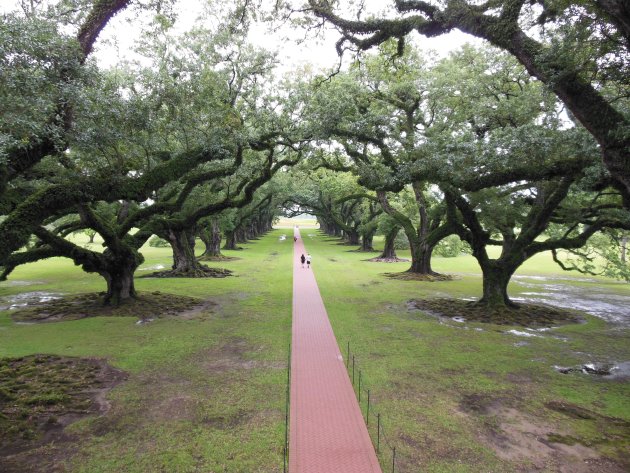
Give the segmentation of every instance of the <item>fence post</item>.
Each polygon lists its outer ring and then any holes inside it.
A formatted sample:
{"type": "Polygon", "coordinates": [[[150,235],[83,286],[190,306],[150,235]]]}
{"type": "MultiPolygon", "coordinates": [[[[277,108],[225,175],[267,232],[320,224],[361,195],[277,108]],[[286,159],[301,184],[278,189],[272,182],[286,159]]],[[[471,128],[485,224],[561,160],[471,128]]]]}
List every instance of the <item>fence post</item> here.
{"type": "Polygon", "coordinates": [[[377,453],[380,453],[380,413],[377,413],[377,453]]]}
{"type": "Polygon", "coordinates": [[[347,351],[346,364],[346,368],[347,370],[349,366],[350,352],[350,341],[348,341],[347,344],[347,351]]]}
{"type": "Polygon", "coordinates": [[[393,451],[392,468],[392,473],[395,473],[395,465],[396,451],[396,447],[393,447],[393,451]]]}
{"type": "Polygon", "coordinates": [[[360,369],[359,371],[358,388],[358,401],[360,405],[361,399],[361,376],[362,374],[360,369]]]}
{"type": "Polygon", "coordinates": [[[355,357],[356,356],[352,355],[352,383],[354,387],[355,377],[355,357]]]}
{"type": "Polygon", "coordinates": [[[366,425],[369,426],[369,421],[370,403],[370,391],[368,388],[367,393],[368,397],[367,398],[367,402],[366,419],[366,425]]]}

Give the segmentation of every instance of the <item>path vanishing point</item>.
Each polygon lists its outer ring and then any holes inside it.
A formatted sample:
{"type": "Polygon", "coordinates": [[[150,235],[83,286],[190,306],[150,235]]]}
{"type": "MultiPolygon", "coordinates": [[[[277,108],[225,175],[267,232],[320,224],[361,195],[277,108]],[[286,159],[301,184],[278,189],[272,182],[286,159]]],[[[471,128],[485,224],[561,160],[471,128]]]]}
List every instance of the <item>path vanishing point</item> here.
{"type": "MultiPolygon", "coordinates": [[[[302,268],[299,257],[306,252],[299,230],[295,227],[294,234],[298,239],[294,245],[292,348],[291,353],[289,466],[289,473],[382,473],[349,378],[313,273],[313,269],[302,268]]],[[[313,261],[317,268],[317,259],[313,261]]]]}

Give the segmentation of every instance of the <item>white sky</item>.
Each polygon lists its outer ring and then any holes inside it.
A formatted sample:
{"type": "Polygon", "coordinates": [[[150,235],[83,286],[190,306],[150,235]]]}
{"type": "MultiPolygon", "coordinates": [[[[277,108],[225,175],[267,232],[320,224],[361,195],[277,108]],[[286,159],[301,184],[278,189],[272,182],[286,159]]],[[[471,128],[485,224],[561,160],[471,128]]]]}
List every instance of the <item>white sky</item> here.
{"type": "MultiPolygon", "coordinates": [[[[285,26],[275,33],[269,32],[265,24],[257,24],[251,29],[250,38],[253,44],[277,51],[281,71],[286,73],[310,63],[316,70],[333,68],[339,62],[335,49],[335,43],[339,36],[335,30],[327,30],[319,40],[310,40],[299,46],[296,41],[304,35],[303,31],[285,26]]],[[[93,55],[100,66],[106,68],[112,66],[122,59],[133,58],[132,47],[139,36],[140,30],[137,26],[139,21],[149,22],[150,18],[131,18],[131,10],[122,12],[111,20],[99,38],[93,55]]],[[[416,36],[415,43],[425,49],[435,50],[442,57],[467,42],[480,42],[476,39],[455,30],[450,34],[431,39],[416,36]]],[[[202,11],[203,0],[177,0],[175,10],[178,14],[175,31],[184,31],[190,28],[202,11]]],[[[11,11],[19,5],[19,0],[1,0],[0,12],[11,11]]],[[[385,3],[378,0],[366,0],[367,10],[376,12],[385,3]]]]}

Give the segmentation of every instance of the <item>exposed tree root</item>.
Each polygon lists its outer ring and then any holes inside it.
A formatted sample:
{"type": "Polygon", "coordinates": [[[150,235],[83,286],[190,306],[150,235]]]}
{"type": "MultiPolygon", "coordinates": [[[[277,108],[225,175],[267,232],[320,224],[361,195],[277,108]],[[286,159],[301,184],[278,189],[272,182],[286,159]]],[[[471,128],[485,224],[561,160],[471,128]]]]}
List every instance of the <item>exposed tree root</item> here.
{"type": "Polygon", "coordinates": [[[174,270],[160,271],[142,277],[172,278],[224,278],[232,275],[233,271],[220,268],[211,268],[201,265],[198,269],[184,271],[180,270],[174,270]]]}
{"type": "Polygon", "coordinates": [[[417,273],[406,271],[407,272],[395,273],[384,273],[384,277],[385,276],[392,279],[404,280],[423,281],[433,282],[442,281],[451,281],[455,279],[452,275],[434,273],[432,274],[425,274],[417,273]]]}
{"type": "Polygon", "coordinates": [[[219,256],[201,256],[197,258],[197,261],[201,261],[220,262],[238,260],[242,258],[240,258],[222,255],[217,255],[219,256]]]}
{"type": "MultiPolygon", "coordinates": [[[[382,263],[388,263],[405,262],[409,262],[410,260],[409,259],[399,258],[386,258],[376,257],[371,259],[365,260],[363,261],[382,263]]],[[[394,274],[392,273],[387,273],[390,274],[394,274]]]]}

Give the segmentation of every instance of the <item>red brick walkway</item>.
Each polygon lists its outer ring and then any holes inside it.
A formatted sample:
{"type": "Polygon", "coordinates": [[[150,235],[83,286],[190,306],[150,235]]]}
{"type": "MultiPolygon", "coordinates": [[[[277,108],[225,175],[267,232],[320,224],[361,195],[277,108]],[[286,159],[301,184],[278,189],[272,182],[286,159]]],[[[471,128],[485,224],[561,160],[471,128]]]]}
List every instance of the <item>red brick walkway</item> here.
{"type": "MultiPolygon", "coordinates": [[[[293,303],[290,414],[290,451],[289,473],[382,473],[377,459],[325,309],[312,269],[302,268],[299,257],[306,253],[299,231],[294,229],[298,240],[294,246],[293,303]]],[[[318,261],[315,256],[313,263],[316,269],[318,261]]]]}

